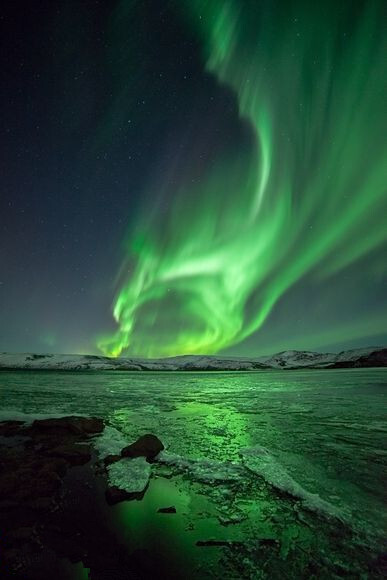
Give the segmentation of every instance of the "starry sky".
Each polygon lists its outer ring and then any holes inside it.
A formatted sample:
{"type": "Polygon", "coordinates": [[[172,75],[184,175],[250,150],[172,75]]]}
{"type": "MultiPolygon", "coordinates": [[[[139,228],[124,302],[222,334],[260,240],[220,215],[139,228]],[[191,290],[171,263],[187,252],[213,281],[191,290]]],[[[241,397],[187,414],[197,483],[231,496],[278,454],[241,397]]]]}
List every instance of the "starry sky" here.
{"type": "Polygon", "coordinates": [[[30,2],[14,0],[0,7],[1,59],[0,286],[0,351],[19,352],[105,353],[110,355],[163,356],[190,354],[260,355],[287,349],[334,350],[387,343],[387,235],[385,73],[384,1],[374,0],[314,3],[306,0],[140,0],[71,0],[30,2]]]}

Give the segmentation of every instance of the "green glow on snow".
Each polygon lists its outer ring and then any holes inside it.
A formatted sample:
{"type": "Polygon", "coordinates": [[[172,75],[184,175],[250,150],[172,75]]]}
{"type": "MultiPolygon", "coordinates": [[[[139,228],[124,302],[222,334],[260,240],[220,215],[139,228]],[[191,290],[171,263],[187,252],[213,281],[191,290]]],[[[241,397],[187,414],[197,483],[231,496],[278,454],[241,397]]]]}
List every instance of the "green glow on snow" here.
{"type": "Polygon", "coordinates": [[[381,3],[368,1],[357,15],[352,13],[353,4],[344,3],[341,10],[335,2],[262,2],[258,11],[254,2],[210,1],[181,2],[188,27],[192,25],[202,42],[207,70],[237,94],[240,118],[248,123],[255,137],[255,146],[219,163],[200,184],[177,188],[172,209],[162,222],[152,223],[143,218],[143,235],[130,241],[128,255],[136,260],[135,267],[120,288],[114,306],[114,315],[118,328],[114,335],[100,339],[98,346],[106,354],[117,356],[123,353],[145,356],[214,353],[240,342],[261,328],[278,300],[293,285],[307,274],[317,279],[326,279],[368,254],[387,239],[386,159],[385,130],[383,126],[384,102],[381,85],[384,74],[381,3]]]}

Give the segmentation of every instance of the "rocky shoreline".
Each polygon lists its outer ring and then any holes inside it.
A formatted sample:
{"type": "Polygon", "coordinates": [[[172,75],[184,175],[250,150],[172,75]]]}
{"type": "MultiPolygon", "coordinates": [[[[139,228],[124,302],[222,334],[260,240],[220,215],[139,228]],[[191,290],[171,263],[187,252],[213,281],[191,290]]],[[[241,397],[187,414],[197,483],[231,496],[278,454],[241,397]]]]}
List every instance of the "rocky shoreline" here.
{"type": "MultiPolygon", "coordinates": [[[[93,437],[103,432],[104,424],[100,418],[65,417],[54,419],[35,420],[30,426],[18,421],[7,421],[0,423],[0,524],[2,538],[0,550],[1,567],[0,577],[30,580],[88,578],[87,570],[91,570],[91,578],[98,580],[104,578],[141,578],[150,577],[158,570],[162,570],[162,565],[153,554],[143,551],[129,554],[125,546],[121,545],[109,522],[109,505],[125,499],[140,499],[145,492],[146,486],[133,493],[109,484],[109,466],[122,458],[109,456],[105,462],[100,461],[91,443],[93,437]]],[[[144,462],[164,447],[155,437],[147,436],[123,450],[123,457],[136,457],[144,462]]]]}
{"type": "Polygon", "coordinates": [[[353,534],[346,524],[328,514],[311,512],[305,502],[274,483],[270,487],[247,469],[244,480],[240,479],[241,466],[230,465],[226,470],[213,462],[182,462],[180,457],[164,451],[164,444],[154,434],[145,434],[129,445],[116,445],[114,454],[101,453],[101,441],[110,433],[102,418],[71,416],[36,420],[31,423],[4,420],[0,425],[0,578],[20,580],[123,580],[155,578],[207,578],[224,576],[246,578],[268,577],[329,578],[349,577],[382,578],[386,571],[386,560],[376,551],[369,551],[362,539],[353,534]],[[248,522],[242,507],[244,503],[267,514],[260,521],[260,531],[251,537],[242,536],[235,528],[248,522]],[[139,535],[144,524],[147,534],[140,543],[130,541],[112,515],[119,506],[124,506],[125,522],[130,534],[139,535]],[[196,493],[197,515],[185,520],[177,503],[185,494],[191,504],[196,493]],[[158,480],[163,482],[163,493],[149,504],[149,498],[158,480]],[[159,537],[172,528],[163,525],[181,522],[172,536],[159,537]],[[192,568],[192,550],[201,551],[195,557],[202,571],[192,568]],[[204,476],[204,467],[213,473],[211,482],[204,476]],[[212,571],[206,564],[216,554],[212,571]],[[172,495],[182,482],[187,487],[172,495]],[[202,517],[208,524],[200,532],[202,517]],[[198,482],[193,488],[189,475],[198,482]],[[157,516],[164,523],[155,525],[157,516]],[[151,515],[145,515],[151,505],[151,515]],[[135,510],[126,510],[130,504],[135,510]]]}

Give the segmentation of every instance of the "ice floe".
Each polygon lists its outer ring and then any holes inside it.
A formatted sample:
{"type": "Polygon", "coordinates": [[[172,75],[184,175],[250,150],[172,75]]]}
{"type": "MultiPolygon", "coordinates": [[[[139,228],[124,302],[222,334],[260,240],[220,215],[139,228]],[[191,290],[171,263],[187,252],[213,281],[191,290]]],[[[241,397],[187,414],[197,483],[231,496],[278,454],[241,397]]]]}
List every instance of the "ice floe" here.
{"type": "Polygon", "coordinates": [[[240,454],[242,461],[246,468],[257,475],[261,476],[265,481],[277,489],[292,496],[301,500],[304,507],[327,517],[343,520],[344,517],[340,510],[328,502],[322,499],[319,495],[309,492],[290,476],[286,470],[277,460],[269,450],[261,446],[254,446],[256,447],[247,448],[240,450],[240,454]]]}
{"type": "Polygon", "coordinates": [[[108,466],[108,478],[110,486],[118,487],[119,489],[131,494],[140,493],[147,487],[151,473],[151,467],[144,457],[139,457],[133,459],[125,458],[108,466]]]}
{"type": "Polygon", "coordinates": [[[202,459],[188,459],[176,454],[171,453],[167,451],[161,451],[155,459],[160,463],[173,467],[180,471],[187,473],[194,480],[205,483],[222,482],[231,482],[240,481],[243,477],[244,470],[242,466],[234,463],[214,461],[206,458],[202,459]]]}
{"type": "Polygon", "coordinates": [[[128,442],[120,431],[108,425],[105,428],[102,434],[94,439],[93,444],[99,455],[101,459],[105,458],[106,456],[111,454],[115,455],[119,455],[121,451],[128,443],[128,442]]]}

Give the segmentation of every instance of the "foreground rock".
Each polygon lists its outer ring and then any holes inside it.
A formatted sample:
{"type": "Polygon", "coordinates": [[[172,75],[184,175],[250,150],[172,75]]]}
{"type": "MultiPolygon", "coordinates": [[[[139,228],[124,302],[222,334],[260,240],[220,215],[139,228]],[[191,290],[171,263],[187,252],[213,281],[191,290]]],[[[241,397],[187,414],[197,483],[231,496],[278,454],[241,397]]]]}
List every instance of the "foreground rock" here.
{"type": "Polygon", "coordinates": [[[135,457],[144,457],[149,460],[154,459],[160,451],[164,450],[164,446],[160,440],[156,436],[152,434],[145,434],[138,439],[133,443],[121,450],[121,457],[137,458],[135,457]]]}
{"type": "Polygon", "coordinates": [[[146,436],[133,444],[134,453],[145,452],[144,456],[132,458],[114,457],[115,461],[105,467],[99,461],[90,439],[104,431],[104,423],[100,418],[72,417],[38,420],[29,425],[19,421],[6,421],[0,424],[0,531],[1,537],[0,556],[1,560],[0,577],[21,580],[49,579],[65,580],[79,576],[79,566],[90,569],[90,579],[113,578],[132,579],[151,576],[156,578],[161,564],[152,553],[145,553],[143,559],[132,553],[120,541],[107,523],[110,517],[109,505],[125,499],[140,499],[145,493],[151,473],[151,466],[147,461],[162,444],[153,436],[146,436]],[[74,568],[76,562],[78,567],[76,572],[74,568]]]}
{"type": "Polygon", "coordinates": [[[70,418],[36,421],[30,426],[14,421],[0,423],[0,575],[1,579],[28,580],[67,580],[75,578],[94,580],[129,580],[150,578],[191,579],[206,577],[256,578],[258,570],[262,578],[386,578],[385,560],[354,537],[350,528],[336,518],[321,517],[322,510],[311,510],[311,497],[298,487],[263,448],[256,447],[240,451],[243,465],[225,464],[208,459],[192,460],[163,451],[155,459],[162,466],[150,465],[154,451],[163,444],[151,434],[128,446],[134,454],[141,450],[144,454],[137,457],[122,457],[120,451],[126,444],[124,436],[113,437],[112,427],[104,428],[100,419],[70,418]],[[159,476],[167,468],[182,475],[171,496],[174,485],[161,485],[162,495],[148,504],[111,509],[108,504],[126,499],[141,498],[146,491],[152,468],[159,476]],[[195,512],[179,500],[183,485],[201,487],[197,494],[192,493],[192,487],[185,487],[195,512]],[[237,529],[257,506],[260,516],[247,522],[247,534],[237,529]],[[193,535],[197,523],[203,524],[203,506],[209,527],[202,526],[203,536],[193,535]],[[212,570],[207,564],[215,555],[217,563],[212,570]],[[200,553],[199,565],[189,547],[193,549],[200,553]],[[164,538],[160,524],[170,527],[164,538]],[[219,529],[211,527],[217,516],[219,529]],[[98,434],[93,445],[90,438],[98,434]]]}
{"type": "Polygon", "coordinates": [[[145,434],[129,445],[123,448],[119,454],[110,454],[104,457],[104,464],[107,471],[109,488],[106,491],[106,499],[108,503],[112,505],[121,501],[131,499],[142,499],[148,485],[151,473],[151,469],[148,462],[152,461],[164,448],[163,444],[154,434],[145,434]]]}
{"type": "Polygon", "coordinates": [[[16,422],[5,422],[1,424],[1,432],[4,437],[11,438],[10,444],[1,447],[0,464],[0,501],[15,502],[27,502],[31,505],[42,498],[54,501],[56,493],[61,486],[62,480],[70,466],[86,464],[91,458],[91,448],[87,441],[90,435],[101,432],[103,428],[103,422],[99,419],[93,418],[87,419],[80,417],[69,417],[65,418],[35,421],[29,426],[16,422]]]}
{"type": "Polygon", "coordinates": [[[85,436],[102,432],[104,428],[104,424],[102,418],[75,416],[68,416],[70,417],[50,418],[41,420],[37,420],[32,423],[32,426],[27,429],[27,432],[34,434],[38,436],[43,434],[68,436],[70,435],[81,436],[85,436]]]}

